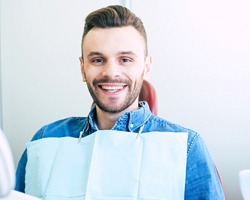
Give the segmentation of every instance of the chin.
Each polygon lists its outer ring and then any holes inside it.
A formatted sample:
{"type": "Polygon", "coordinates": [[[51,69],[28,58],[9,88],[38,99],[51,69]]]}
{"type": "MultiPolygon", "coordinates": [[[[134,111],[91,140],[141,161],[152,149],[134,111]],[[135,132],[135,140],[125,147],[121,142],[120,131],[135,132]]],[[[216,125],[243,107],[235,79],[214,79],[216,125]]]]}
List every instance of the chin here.
{"type": "Polygon", "coordinates": [[[123,111],[124,109],[123,108],[115,107],[116,108],[112,107],[101,107],[100,109],[104,111],[104,112],[111,113],[118,113],[123,111]]]}
{"type": "Polygon", "coordinates": [[[111,103],[109,103],[113,105],[112,106],[106,106],[102,104],[97,104],[97,105],[99,108],[100,109],[105,112],[110,113],[119,113],[127,109],[129,106],[125,105],[122,106],[121,104],[116,106],[113,106],[115,105],[111,103]]]}

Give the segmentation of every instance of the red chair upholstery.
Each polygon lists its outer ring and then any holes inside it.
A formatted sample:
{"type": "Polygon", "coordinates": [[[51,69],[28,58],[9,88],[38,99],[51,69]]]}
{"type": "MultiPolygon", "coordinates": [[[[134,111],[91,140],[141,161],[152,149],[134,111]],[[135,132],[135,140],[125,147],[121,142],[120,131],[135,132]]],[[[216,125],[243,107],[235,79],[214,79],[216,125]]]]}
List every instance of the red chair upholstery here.
{"type": "Polygon", "coordinates": [[[158,111],[157,102],[157,97],[156,92],[153,86],[148,81],[144,80],[143,83],[140,94],[139,95],[139,101],[147,101],[149,105],[151,112],[155,115],[157,115],[158,111]]]}

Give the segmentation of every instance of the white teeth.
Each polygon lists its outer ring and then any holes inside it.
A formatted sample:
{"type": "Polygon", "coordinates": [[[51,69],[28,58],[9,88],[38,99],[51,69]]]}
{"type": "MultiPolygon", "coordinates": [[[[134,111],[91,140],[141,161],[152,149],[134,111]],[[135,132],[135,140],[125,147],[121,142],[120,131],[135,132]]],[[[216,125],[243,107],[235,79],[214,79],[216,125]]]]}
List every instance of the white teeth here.
{"type": "Polygon", "coordinates": [[[108,86],[104,85],[103,84],[102,89],[107,90],[111,92],[114,92],[119,90],[123,88],[123,86],[108,86]]]}

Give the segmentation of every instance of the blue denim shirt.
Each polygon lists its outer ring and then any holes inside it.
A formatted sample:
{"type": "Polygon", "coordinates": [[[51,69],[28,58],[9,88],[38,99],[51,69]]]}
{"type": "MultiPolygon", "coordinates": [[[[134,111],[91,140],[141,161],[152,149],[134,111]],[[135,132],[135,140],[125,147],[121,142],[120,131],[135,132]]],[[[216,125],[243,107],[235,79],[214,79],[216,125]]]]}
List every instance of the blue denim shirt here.
{"type": "MultiPolygon", "coordinates": [[[[159,117],[152,115],[148,105],[146,102],[139,102],[140,109],[130,112],[124,113],[117,121],[112,129],[115,130],[134,132],[138,133],[140,128],[144,125],[143,132],[149,132],[153,131],[162,132],[173,132],[173,134],[178,134],[178,132],[188,132],[187,157],[186,173],[185,194],[185,200],[205,200],[209,199],[214,200],[218,200],[225,199],[223,189],[216,169],[203,140],[199,134],[191,130],[169,122],[159,117]]],[[[43,127],[36,133],[32,139],[32,141],[48,137],[63,137],[67,136],[74,137],[79,137],[80,132],[83,131],[82,138],[98,130],[95,122],[96,116],[95,107],[93,107],[87,117],[73,117],[60,120],[43,127]]],[[[19,162],[16,174],[16,190],[24,192],[25,186],[25,170],[27,159],[26,149],[19,162]]]]}

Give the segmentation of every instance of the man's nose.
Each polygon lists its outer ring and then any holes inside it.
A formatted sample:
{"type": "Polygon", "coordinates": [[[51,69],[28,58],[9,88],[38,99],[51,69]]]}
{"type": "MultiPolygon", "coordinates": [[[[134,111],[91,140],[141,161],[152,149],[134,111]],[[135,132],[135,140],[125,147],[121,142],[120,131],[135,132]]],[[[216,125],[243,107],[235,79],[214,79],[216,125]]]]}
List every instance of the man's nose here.
{"type": "Polygon", "coordinates": [[[120,69],[118,64],[113,60],[109,60],[105,65],[103,69],[102,75],[104,76],[111,77],[115,77],[120,76],[120,69]]]}

